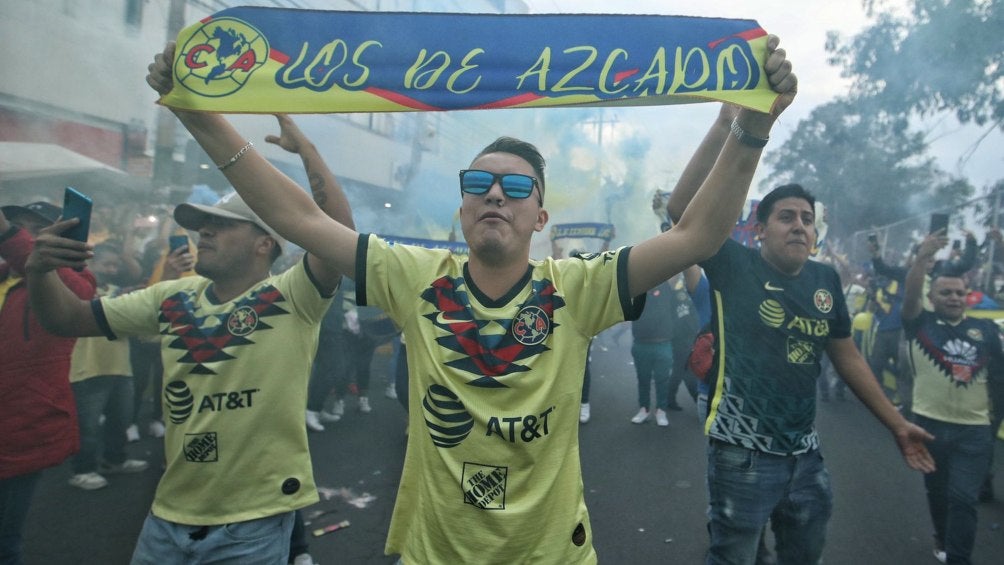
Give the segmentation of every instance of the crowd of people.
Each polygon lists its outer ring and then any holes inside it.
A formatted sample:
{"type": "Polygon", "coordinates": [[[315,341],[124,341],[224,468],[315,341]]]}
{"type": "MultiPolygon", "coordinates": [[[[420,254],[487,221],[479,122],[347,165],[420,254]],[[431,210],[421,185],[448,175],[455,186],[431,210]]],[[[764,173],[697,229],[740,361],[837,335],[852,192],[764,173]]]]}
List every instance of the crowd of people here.
{"type": "MultiPolygon", "coordinates": [[[[278,116],[279,134],[265,139],[301,157],[311,185],[309,195],[262,157],[220,114],[172,110],[236,189],[214,204],[180,203],[145,241],[127,226],[97,225],[89,244],[60,236],[76,223],[48,203],[4,207],[0,216],[0,331],[18,346],[5,348],[0,400],[0,457],[0,563],[21,563],[21,530],[40,471],[73,456],[72,486],[101,489],[110,473],[164,469],[133,554],[134,564],[209,562],[310,563],[299,510],[317,501],[307,434],[339,421],[353,392],[358,411],[369,413],[370,365],[377,346],[393,345],[395,380],[387,385],[408,412],[408,446],[385,550],[403,563],[491,562],[596,563],[578,454],[578,427],[588,421],[588,354],[595,335],[617,324],[630,323],[640,408],[630,421],[666,426],[681,382],[697,405],[707,436],[708,563],[754,563],[763,556],[765,528],[773,531],[778,564],[819,563],[834,499],[814,422],[817,398],[829,398],[827,365],[890,432],[907,465],[923,473],[934,531],[935,556],[948,563],[970,562],[979,492],[989,470],[1004,363],[998,329],[992,322],[966,316],[967,283],[959,261],[932,261],[947,240],[943,231],[926,237],[900,275],[875,272],[889,281],[870,283],[809,257],[816,244],[814,196],[796,183],[775,188],[756,209],[757,248],[729,240],[773,123],[795,98],[798,83],[778,39],[770,35],[764,73],[778,98],[769,114],[725,103],[666,202],[667,221],[658,235],[630,246],[561,258],[530,259],[530,241],[548,222],[544,158],[531,143],[503,136],[482,148],[460,175],[460,222],[470,255],[399,245],[356,230],[348,200],[322,156],[288,116],[278,116]],[[163,463],[129,458],[128,440],[138,436],[140,407],[150,397],[148,432],[165,440],[163,463]],[[880,377],[909,362],[891,391],[880,377]],[[856,335],[856,317],[867,311],[873,316],[864,336],[856,335]],[[171,248],[170,235],[196,234],[194,240],[171,248]],[[694,363],[695,343],[707,345],[705,363],[694,363]]],[[[173,43],[151,63],[147,82],[161,95],[172,90],[173,43]]]]}

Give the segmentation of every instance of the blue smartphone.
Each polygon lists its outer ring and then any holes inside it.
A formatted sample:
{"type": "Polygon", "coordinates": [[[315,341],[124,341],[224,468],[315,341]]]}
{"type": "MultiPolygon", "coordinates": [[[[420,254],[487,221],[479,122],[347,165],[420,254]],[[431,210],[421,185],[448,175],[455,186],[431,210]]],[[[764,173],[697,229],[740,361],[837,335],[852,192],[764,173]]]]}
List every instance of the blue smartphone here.
{"type": "Polygon", "coordinates": [[[66,187],[64,193],[64,202],[62,212],[62,219],[79,218],[79,223],[63,232],[61,236],[82,242],[86,242],[89,235],[89,227],[93,202],[91,198],[71,187],[66,187]]]}
{"type": "Polygon", "coordinates": [[[170,235],[169,238],[169,253],[172,253],[179,248],[184,248],[188,251],[189,245],[189,239],[187,235],[170,235]]]}

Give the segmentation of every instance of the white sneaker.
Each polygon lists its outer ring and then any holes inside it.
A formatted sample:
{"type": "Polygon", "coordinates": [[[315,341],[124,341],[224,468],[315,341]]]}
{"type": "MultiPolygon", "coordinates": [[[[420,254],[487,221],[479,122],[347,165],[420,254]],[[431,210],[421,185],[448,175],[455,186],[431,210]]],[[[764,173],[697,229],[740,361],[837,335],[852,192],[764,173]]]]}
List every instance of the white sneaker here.
{"type": "Polygon", "coordinates": [[[293,560],[292,565],[320,565],[314,561],[309,553],[305,553],[296,556],[293,560]]]}
{"type": "Polygon", "coordinates": [[[344,414],[344,399],[337,399],[334,403],[332,409],[332,415],[337,417],[340,419],[344,414]]]}
{"type": "Polygon", "coordinates": [[[648,420],[650,415],[648,409],[644,407],[642,407],[635,416],[631,418],[631,422],[635,424],[641,424],[648,420]]]}
{"type": "Polygon", "coordinates": [[[363,413],[369,413],[372,411],[371,407],[369,403],[368,397],[364,396],[360,396],[358,399],[358,403],[359,411],[363,413]]]}
{"type": "Polygon", "coordinates": [[[108,482],[103,476],[95,472],[76,474],[69,481],[69,485],[85,490],[96,490],[107,486],[108,482]]]}
{"type": "Polygon", "coordinates": [[[320,422],[325,423],[330,423],[337,422],[341,419],[340,415],[332,413],[323,410],[318,413],[320,422]]]}
{"type": "Polygon", "coordinates": [[[669,423],[666,412],[661,409],[657,409],[655,413],[656,422],[658,426],[663,427],[668,427],[669,423]]]}
{"type": "Polygon", "coordinates": [[[149,423],[148,430],[150,436],[156,438],[163,438],[165,434],[165,426],[163,422],[159,420],[153,420],[149,423]]]}
{"type": "Polygon", "coordinates": [[[132,424],[127,428],[125,432],[126,436],[128,442],[136,442],[140,440],[140,436],[138,431],[138,427],[136,424],[132,424]]]}
{"type": "Polygon", "coordinates": [[[308,431],[323,432],[325,429],[320,420],[318,412],[306,410],[305,415],[305,423],[308,431]]]}
{"type": "Polygon", "coordinates": [[[103,461],[99,466],[100,471],[107,474],[121,474],[136,473],[144,471],[148,468],[149,465],[147,461],[141,460],[128,459],[118,464],[111,464],[103,461]]]}
{"type": "Polygon", "coordinates": [[[947,555],[946,551],[935,548],[933,551],[934,558],[941,563],[947,563],[947,555]]]}
{"type": "Polygon", "coordinates": [[[392,382],[386,387],[385,392],[385,397],[392,399],[396,399],[398,398],[395,386],[392,382]]]}
{"type": "Polygon", "coordinates": [[[579,418],[580,424],[586,424],[590,419],[590,403],[581,403],[580,408],[580,413],[579,418]]]}

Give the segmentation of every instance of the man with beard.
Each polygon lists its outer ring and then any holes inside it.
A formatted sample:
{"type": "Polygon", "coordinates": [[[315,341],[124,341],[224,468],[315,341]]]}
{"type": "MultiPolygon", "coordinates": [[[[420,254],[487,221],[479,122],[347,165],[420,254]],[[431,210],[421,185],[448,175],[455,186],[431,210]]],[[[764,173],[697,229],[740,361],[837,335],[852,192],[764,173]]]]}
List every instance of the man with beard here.
{"type": "MultiPolygon", "coordinates": [[[[82,267],[93,254],[87,245],[58,236],[77,220],[59,222],[41,232],[27,266],[31,304],[45,327],[58,335],[115,337],[159,334],[164,367],[165,443],[166,468],[133,554],[134,565],[212,561],[286,563],[295,511],[318,501],[308,446],[304,415],[311,364],[316,350],[320,323],[341,278],[334,264],[310,254],[281,274],[272,275],[269,269],[282,252],[283,239],[254,213],[235,192],[213,205],[180,204],[173,213],[178,225],[198,233],[197,275],[163,282],[113,298],[85,301],[72,294],[54,273],[58,267],[82,267]]],[[[346,198],[311,143],[300,148],[315,200],[342,222],[353,223],[346,198]]],[[[223,170],[233,165],[233,160],[221,163],[223,170]]]]}
{"type": "Polygon", "coordinates": [[[963,273],[945,262],[931,273],[928,298],[933,309],[925,310],[922,298],[926,278],[935,254],[949,242],[942,231],[926,236],[906,277],[902,314],[911,362],[915,370],[915,384],[913,392],[915,421],[936,436],[930,448],[938,469],[924,477],[935,540],[934,554],[942,563],[969,564],[977,529],[977,500],[992,460],[996,418],[1004,407],[1004,361],[999,330],[994,321],[966,316],[968,288],[963,273]]]}

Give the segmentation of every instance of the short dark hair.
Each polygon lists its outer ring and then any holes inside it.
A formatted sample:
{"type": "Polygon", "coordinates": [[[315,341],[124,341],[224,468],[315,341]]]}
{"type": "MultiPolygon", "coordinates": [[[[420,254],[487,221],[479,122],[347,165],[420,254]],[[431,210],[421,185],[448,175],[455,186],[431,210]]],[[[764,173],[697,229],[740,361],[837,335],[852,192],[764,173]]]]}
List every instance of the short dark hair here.
{"type": "Polygon", "coordinates": [[[774,189],[765,196],[760,202],[757,207],[756,216],[759,223],[765,224],[769,217],[776,202],[782,199],[791,197],[800,198],[806,200],[814,212],[815,208],[815,198],[799,184],[792,183],[779,186],[774,189]]]}
{"type": "Polygon", "coordinates": [[[533,144],[508,136],[502,136],[497,139],[482,149],[477,155],[474,160],[491,153],[508,153],[523,159],[530,164],[535,173],[542,200],[545,192],[545,184],[544,173],[546,164],[544,158],[539,151],[533,144]]]}
{"type": "Polygon", "coordinates": [[[931,282],[940,277],[953,278],[959,278],[965,280],[965,275],[968,269],[944,260],[939,260],[934,263],[930,273],[930,278],[931,282]]]}

